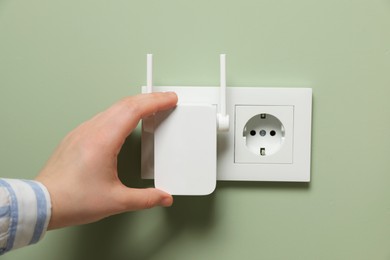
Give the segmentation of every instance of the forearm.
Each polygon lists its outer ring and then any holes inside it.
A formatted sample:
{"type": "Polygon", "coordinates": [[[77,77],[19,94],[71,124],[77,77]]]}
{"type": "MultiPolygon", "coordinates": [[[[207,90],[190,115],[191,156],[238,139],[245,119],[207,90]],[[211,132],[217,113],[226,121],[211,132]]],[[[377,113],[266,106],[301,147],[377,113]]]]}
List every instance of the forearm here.
{"type": "Polygon", "coordinates": [[[36,243],[44,237],[51,215],[51,205],[49,193],[43,185],[36,181],[9,179],[0,179],[0,254],[3,254],[11,250],[36,243]]]}

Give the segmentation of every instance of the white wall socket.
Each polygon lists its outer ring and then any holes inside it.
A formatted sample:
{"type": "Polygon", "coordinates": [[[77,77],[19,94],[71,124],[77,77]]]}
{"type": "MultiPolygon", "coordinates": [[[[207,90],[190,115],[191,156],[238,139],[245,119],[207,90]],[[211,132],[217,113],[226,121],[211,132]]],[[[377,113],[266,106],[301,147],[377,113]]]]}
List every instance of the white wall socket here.
{"type": "MultiPolygon", "coordinates": [[[[228,87],[226,91],[226,113],[230,115],[229,132],[217,132],[217,180],[248,181],[273,181],[310,182],[311,134],[312,90],[308,88],[270,88],[248,87],[228,87]]],[[[219,94],[219,87],[153,87],[153,91],[175,91],[179,98],[179,104],[209,104],[218,106],[220,101],[219,94]]],[[[154,133],[142,130],[141,173],[142,177],[146,179],[154,178],[154,133]]],[[[144,93],[147,87],[142,87],[144,93]]]]}

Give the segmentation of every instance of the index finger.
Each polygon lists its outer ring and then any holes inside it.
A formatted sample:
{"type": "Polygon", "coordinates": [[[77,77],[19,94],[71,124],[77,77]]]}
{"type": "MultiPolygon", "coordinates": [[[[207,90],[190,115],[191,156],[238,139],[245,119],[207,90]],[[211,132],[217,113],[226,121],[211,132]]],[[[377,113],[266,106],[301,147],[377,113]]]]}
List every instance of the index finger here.
{"type": "Polygon", "coordinates": [[[131,133],[141,119],[151,115],[159,111],[166,110],[172,108],[177,104],[178,98],[176,94],[172,92],[153,92],[155,93],[141,94],[124,98],[115,104],[103,113],[102,118],[103,122],[102,127],[108,131],[115,134],[115,138],[119,138],[122,142],[131,133]]]}
{"type": "Polygon", "coordinates": [[[156,92],[152,93],[142,94],[125,98],[116,104],[122,103],[130,113],[129,114],[132,118],[136,117],[137,122],[138,121],[143,118],[155,113],[159,111],[166,110],[174,107],[177,103],[178,99],[177,95],[173,92],[156,92]]]}

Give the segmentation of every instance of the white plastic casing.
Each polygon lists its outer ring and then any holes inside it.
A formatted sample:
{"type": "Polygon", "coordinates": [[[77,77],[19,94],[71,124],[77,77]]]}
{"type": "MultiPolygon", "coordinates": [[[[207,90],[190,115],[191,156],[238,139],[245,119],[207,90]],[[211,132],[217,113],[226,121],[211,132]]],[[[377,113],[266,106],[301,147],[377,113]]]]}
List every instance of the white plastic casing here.
{"type": "Polygon", "coordinates": [[[183,105],[178,105],[175,109],[167,111],[160,112],[155,115],[154,144],[154,155],[155,187],[173,195],[208,195],[214,191],[216,184],[217,145],[216,141],[217,131],[216,106],[204,104],[187,104],[183,105]]]}
{"type": "MultiPolygon", "coordinates": [[[[217,132],[217,180],[260,181],[310,182],[311,132],[312,92],[311,88],[280,88],[246,87],[227,87],[226,92],[226,114],[230,115],[229,132],[217,132]],[[249,117],[262,113],[268,113],[277,117],[285,127],[285,139],[280,151],[271,156],[252,156],[248,150],[242,137],[242,129],[249,117]],[[240,108],[249,108],[243,110],[240,108]]],[[[179,98],[179,104],[196,103],[219,105],[220,100],[219,87],[166,87],[154,87],[154,91],[175,91],[179,98]]],[[[154,140],[154,134],[142,131],[142,149],[141,153],[142,161],[141,170],[143,178],[149,179],[154,178],[154,140]]],[[[209,148],[200,149],[204,152],[209,148]]]]}

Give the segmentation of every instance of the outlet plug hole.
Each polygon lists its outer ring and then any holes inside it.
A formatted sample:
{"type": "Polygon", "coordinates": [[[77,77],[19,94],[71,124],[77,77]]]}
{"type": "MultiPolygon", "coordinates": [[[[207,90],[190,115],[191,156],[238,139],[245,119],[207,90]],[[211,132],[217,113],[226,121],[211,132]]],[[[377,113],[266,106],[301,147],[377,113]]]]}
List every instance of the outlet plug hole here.
{"type": "Polygon", "coordinates": [[[253,153],[258,156],[271,156],[279,151],[282,146],[284,141],[285,131],[284,127],[281,121],[276,117],[270,114],[260,113],[250,118],[247,122],[243,130],[243,135],[244,141],[248,149],[253,153]]]}

